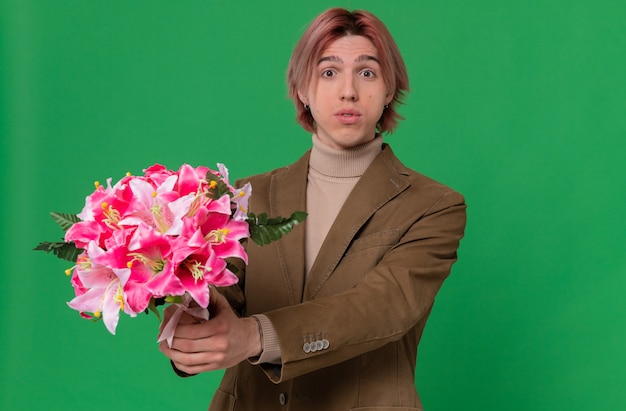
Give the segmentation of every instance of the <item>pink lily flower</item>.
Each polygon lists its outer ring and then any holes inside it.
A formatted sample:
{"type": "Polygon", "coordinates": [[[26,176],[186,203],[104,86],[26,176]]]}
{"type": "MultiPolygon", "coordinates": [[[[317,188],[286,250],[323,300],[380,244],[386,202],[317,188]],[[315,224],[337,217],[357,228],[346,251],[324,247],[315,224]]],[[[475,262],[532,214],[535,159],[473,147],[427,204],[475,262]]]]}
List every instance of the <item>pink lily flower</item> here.
{"type": "Polygon", "coordinates": [[[65,242],[74,242],[77,248],[85,249],[88,243],[95,241],[101,246],[104,246],[103,242],[109,234],[99,222],[87,220],[89,221],[81,221],[72,225],[65,234],[65,242]]]}
{"type": "Polygon", "coordinates": [[[175,266],[175,275],[179,278],[185,289],[201,307],[206,308],[209,302],[209,285],[224,286],[231,285],[237,282],[238,278],[226,268],[226,262],[222,259],[217,257],[211,248],[210,244],[204,238],[201,231],[197,229],[191,237],[180,237],[176,239],[174,249],[172,256],[172,261],[175,266]]]}
{"type": "Polygon", "coordinates": [[[130,187],[135,196],[131,206],[134,211],[120,221],[121,225],[137,225],[145,223],[151,226],[161,233],[174,236],[180,234],[182,227],[182,217],[188,213],[190,206],[194,199],[195,195],[191,194],[180,197],[172,189],[177,179],[177,176],[170,176],[159,186],[155,189],[148,183],[139,179],[130,180],[130,187]]]}
{"type": "Polygon", "coordinates": [[[129,268],[119,269],[110,268],[94,262],[93,260],[105,252],[94,242],[90,242],[87,248],[87,253],[92,257],[83,260],[82,264],[76,267],[76,272],[83,286],[89,290],[77,296],[68,303],[70,307],[82,313],[91,311],[97,318],[101,315],[106,328],[114,335],[119,319],[120,309],[133,318],[137,313],[130,308],[123,288],[130,275],[129,268]]]}
{"type": "MultiPolygon", "coordinates": [[[[133,257],[129,251],[129,242],[137,230],[137,228],[133,227],[115,231],[106,243],[106,249],[100,254],[92,258],[95,263],[116,270],[127,269],[131,269],[133,257]]],[[[150,291],[146,286],[144,281],[138,280],[136,273],[130,270],[128,277],[122,287],[126,301],[132,312],[141,312],[146,309],[152,296],[150,291]]]]}
{"type": "Polygon", "coordinates": [[[227,167],[222,163],[217,163],[218,171],[219,171],[219,175],[226,184],[230,186],[229,177],[229,172],[227,167]]]}
{"type": "Polygon", "coordinates": [[[244,186],[239,189],[235,189],[231,202],[235,204],[236,208],[235,212],[232,217],[234,220],[247,221],[249,199],[251,195],[252,191],[252,187],[250,183],[246,183],[244,186]]]}
{"type": "Polygon", "coordinates": [[[156,231],[145,224],[141,224],[134,233],[128,246],[129,255],[132,259],[126,264],[131,270],[131,277],[129,281],[135,283],[144,284],[146,289],[150,291],[154,296],[159,297],[180,295],[184,295],[185,289],[179,278],[174,275],[174,266],[170,260],[172,245],[171,246],[172,239],[156,231]]]}
{"type": "Polygon", "coordinates": [[[241,258],[247,265],[247,255],[242,245],[240,240],[249,237],[249,227],[246,221],[236,220],[230,218],[230,201],[228,196],[224,196],[219,199],[210,203],[207,207],[200,208],[194,217],[192,222],[185,220],[185,226],[183,233],[188,235],[194,229],[199,228],[204,237],[205,241],[209,242],[213,251],[218,257],[223,259],[233,257],[241,258]]]}
{"type": "Polygon", "coordinates": [[[175,174],[174,172],[168,169],[164,166],[160,164],[155,164],[148,168],[143,170],[146,181],[150,182],[156,186],[160,185],[169,177],[175,174]]]}
{"type": "Polygon", "coordinates": [[[107,244],[107,250],[93,260],[97,263],[115,269],[130,268],[130,275],[123,287],[124,294],[132,311],[137,312],[144,311],[148,306],[152,297],[162,297],[170,295],[184,295],[185,289],[173,272],[173,266],[169,259],[171,252],[171,239],[142,222],[139,226],[115,232],[107,244]]]}
{"type": "Polygon", "coordinates": [[[174,189],[178,194],[182,196],[190,194],[202,193],[207,186],[206,177],[207,172],[209,172],[209,168],[205,167],[200,167],[194,168],[187,164],[182,164],[178,172],[178,180],[174,189]]]}
{"type": "Polygon", "coordinates": [[[110,184],[112,179],[107,179],[107,186],[106,188],[98,184],[96,190],[89,196],[86,199],[84,208],[78,216],[82,221],[75,224],[66,232],[65,241],[73,241],[78,248],[85,248],[90,241],[97,240],[100,247],[104,247],[105,242],[112,233],[112,231],[120,229],[119,223],[122,216],[129,204],[129,194],[127,189],[127,185],[121,182],[126,181],[131,177],[125,177],[112,188],[110,184]]]}
{"type": "Polygon", "coordinates": [[[233,195],[231,200],[236,206],[235,212],[233,215],[233,219],[238,220],[246,220],[248,212],[248,204],[252,189],[251,184],[247,183],[239,189],[237,189],[230,185],[228,168],[223,163],[217,163],[219,174],[224,182],[228,185],[233,195]]]}

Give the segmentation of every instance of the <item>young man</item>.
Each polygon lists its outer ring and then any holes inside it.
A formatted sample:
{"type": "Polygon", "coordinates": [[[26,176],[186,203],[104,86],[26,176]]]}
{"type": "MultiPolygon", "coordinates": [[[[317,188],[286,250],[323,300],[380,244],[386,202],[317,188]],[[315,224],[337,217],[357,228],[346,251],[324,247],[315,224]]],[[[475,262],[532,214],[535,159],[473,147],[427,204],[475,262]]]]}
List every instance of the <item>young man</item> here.
{"type": "Polygon", "coordinates": [[[368,12],[331,9],[315,18],[295,48],[288,68],[288,85],[301,125],[312,133],[312,149],[294,164],[247,179],[254,186],[249,211],[274,215],[288,215],[297,209],[309,212],[306,222],[280,241],[264,247],[247,244],[249,264],[241,269],[239,285],[212,293],[211,320],[200,323],[186,316],[178,326],[171,348],[162,343],[161,349],[181,376],[226,368],[224,378],[212,401],[210,410],[404,410],[421,410],[421,403],[413,382],[418,343],[439,288],[449,273],[465,228],[465,205],[462,195],[404,166],[383,141],[382,133],[393,131],[399,117],[394,109],[408,89],[406,69],[395,42],[381,21],[368,12]]]}

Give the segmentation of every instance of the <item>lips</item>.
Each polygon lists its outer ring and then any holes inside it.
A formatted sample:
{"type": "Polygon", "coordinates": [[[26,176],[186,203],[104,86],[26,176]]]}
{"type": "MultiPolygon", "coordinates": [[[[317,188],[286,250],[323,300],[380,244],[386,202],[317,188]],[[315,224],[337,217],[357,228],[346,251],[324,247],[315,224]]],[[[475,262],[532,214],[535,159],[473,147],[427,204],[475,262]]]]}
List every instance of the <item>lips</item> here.
{"type": "Polygon", "coordinates": [[[361,116],[360,112],[354,109],[342,109],[335,113],[335,117],[343,124],[353,124],[359,121],[361,116]]]}

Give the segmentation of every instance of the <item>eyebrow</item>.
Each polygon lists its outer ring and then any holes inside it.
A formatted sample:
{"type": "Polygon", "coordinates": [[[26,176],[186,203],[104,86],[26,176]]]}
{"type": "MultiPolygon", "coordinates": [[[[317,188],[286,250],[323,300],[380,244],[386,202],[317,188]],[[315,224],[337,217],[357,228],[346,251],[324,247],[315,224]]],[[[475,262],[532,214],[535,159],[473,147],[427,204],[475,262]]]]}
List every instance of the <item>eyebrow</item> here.
{"type": "MultiPolygon", "coordinates": [[[[368,55],[359,55],[355,60],[356,63],[359,63],[367,61],[374,61],[380,64],[380,62],[378,58],[374,56],[368,55]]],[[[331,56],[327,56],[323,57],[318,61],[318,65],[326,61],[338,63],[343,63],[343,61],[340,57],[332,55],[331,56]]]]}

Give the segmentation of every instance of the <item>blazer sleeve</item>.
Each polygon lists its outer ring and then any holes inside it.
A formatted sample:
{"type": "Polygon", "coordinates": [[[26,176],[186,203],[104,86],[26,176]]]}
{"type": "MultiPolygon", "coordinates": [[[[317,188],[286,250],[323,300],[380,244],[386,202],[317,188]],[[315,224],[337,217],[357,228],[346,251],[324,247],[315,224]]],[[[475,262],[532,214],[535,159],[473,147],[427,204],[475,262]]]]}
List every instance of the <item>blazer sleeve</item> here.
{"type": "Polygon", "coordinates": [[[390,342],[398,340],[404,336],[430,313],[436,295],[457,257],[457,250],[464,231],[466,220],[466,207],[464,199],[459,193],[450,190],[442,193],[425,213],[414,217],[407,216],[408,229],[404,230],[397,243],[389,248],[375,266],[367,271],[353,287],[334,295],[319,297],[299,304],[278,309],[265,313],[275,328],[281,345],[282,361],[281,365],[261,364],[269,379],[277,383],[342,362],[348,359],[376,349],[390,342]],[[326,349],[310,352],[303,351],[303,342],[312,331],[324,335],[329,343],[326,349]]]}

